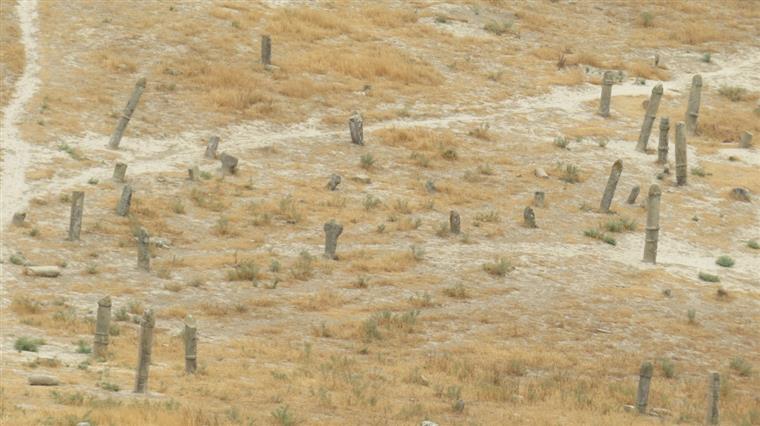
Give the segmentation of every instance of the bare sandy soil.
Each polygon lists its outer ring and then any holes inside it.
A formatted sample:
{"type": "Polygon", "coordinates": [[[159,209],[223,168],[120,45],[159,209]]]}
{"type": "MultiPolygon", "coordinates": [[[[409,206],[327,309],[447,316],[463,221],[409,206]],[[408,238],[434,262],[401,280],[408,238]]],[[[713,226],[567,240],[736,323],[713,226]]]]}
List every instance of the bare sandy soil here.
{"type": "Polygon", "coordinates": [[[146,2],[143,10],[120,11],[99,3],[82,19],[83,4],[19,1],[16,11],[26,63],[2,114],[2,405],[1,420],[12,424],[218,424],[417,424],[427,419],[443,424],[596,424],[701,423],[705,416],[708,371],[721,372],[721,415],[725,424],[760,424],[760,251],[749,246],[760,238],[760,153],[737,144],[742,131],[760,134],[760,16],[737,3],[668,3],[492,2],[316,5],[290,10],[289,2],[180,4],[146,2]],[[657,178],[663,167],[656,165],[657,121],[646,154],[634,150],[649,93],[660,82],[665,89],[658,115],[671,117],[669,176],[657,178]],[[688,136],[688,186],[674,185],[674,124],[683,119],[693,74],[704,80],[697,136],[688,136]],[[140,314],[149,306],[157,319],[148,395],[132,394],[140,314]],[[656,182],[662,189],[658,263],[642,263],[647,189],[656,182]],[[215,43],[232,58],[256,59],[260,32],[274,33],[274,68],[225,62],[234,72],[224,76],[208,58],[215,43]],[[113,327],[107,360],[90,356],[96,302],[106,294],[113,298],[113,327]],[[107,149],[109,135],[138,75],[148,75],[148,86],[118,150],[107,149]],[[656,363],[648,416],[638,416],[622,408],[634,402],[640,364],[647,359],[656,363]],[[200,373],[185,375],[181,331],[186,314],[198,320],[200,373]],[[220,149],[240,158],[238,174],[222,177],[218,160],[203,159],[206,140],[214,134],[221,138],[220,149]],[[612,116],[597,115],[600,69],[622,70],[624,78],[613,86],[612,116]],[[114,210],[124,184],[110,180],[115,162],[128,163],[127,183],[135,189],[130,215],[120,218],[114,210]],[[86,192],[81,241],[66,241],[71,191],[86,192]],[[624,163],[610,215],[596,212],[613,161],[624,163]],[[344,226],[335,260],[323,259],[324,224],[333,218],[344,226]],[[143,226],[153,241],[150,273],[138,271],[135,232],[143,226]],[[351,145],[346,122],[354,109],[365,113],[365,146],[351,145]],[[523,227],[523,211],[537,191],[546,192],[546,206],[534,207],[538,229],[523,227]],[[25,275],[23,263],[61,266],[57,279],[25,275]],[[121,25],[122,12],[137,23],[135,31],[98,36],[101,26],[121,25]],[[329,56],[351,48],[358,58],[298,60],[308,47],[329,56]],[[28,386],[27,377],[43,372],[57,376],[62,384],[52,388],[28,386]],[[582,46],[585,29],[598,28],[592,42],[610,47],[604,55],[582,46]],[[450,209],[461,213],[463,235],[446,232],[450,209]],[[672,15],[703,23],[702,33],[672,24],[672,15]],[[14,349],[20,338],[43,339],[36,351],[14,349]],[[583,235],[594,228],[614,238],[614,246],[583,235]],[[752,202],[737,201],[729,195],[735,186],[748,189],[752,202]],[[324,189],[332,173],[343,176],[337,192],[324,189]],[[25,226],[11,226],[13,212],[28,211],[25,226]],[[579,182],[564,181],[567,165],[577,166],[579,182]],[[187,169],[198,165],[204,176],[198,181],[187,180],[187,169]],[[196,75],[182,66],[187,57],[203,65],[196,75]],[[642,193],[632,206],[624,202],[634,184],[642,193]],[[706,11],[733,19],[697,21],[706,11]],[[723,254],[735,260],[730,268],[715,263],[723,254]],[[717,284],[699,279],[700,272],[719,276],[717,284]],[[558,71],[556,63],[562,51],[570,63],[558,71]],[[159,25],[168,7],[176,21],[159,25]],[[654,11],[654,25],[643,23],[645,11],[654,11]],[[570,141],[566,149],[554,143],[562,135],[570,141]],[[633,230],[608,230],[625,221],[633,230]],[[214,34],[190,26],[205,22],[214,34]],[[173,51],[161,45],[177,38],[173,51]],[[650,65],[657,52],[663,66],[650,65]]]}

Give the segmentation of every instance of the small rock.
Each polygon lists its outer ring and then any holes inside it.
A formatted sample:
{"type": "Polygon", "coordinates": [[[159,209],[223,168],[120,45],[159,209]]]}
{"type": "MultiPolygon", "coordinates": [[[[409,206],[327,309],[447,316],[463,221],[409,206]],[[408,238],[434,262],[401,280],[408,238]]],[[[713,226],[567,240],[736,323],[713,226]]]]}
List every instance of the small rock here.
{"type": "Polygon", "coordinates": [[[664,289],[662,293],[667,297],[671,297],[672,293],[671,289],[664,289]]]}
{"type": "Polygon", "coordinates": [[[464,401],[460,399],[461,400],[457,400],[453,407],[453,410],[458,413],[459,413],[463,412],[465,407],[465,403],[464,401]]]}
{"type": "Polygon", "coordinates": [[[357,183],[370,184],[371,183],[371,179],[368,176],[364,175],[359,175],[352,177],[352,181],[359,182],[357,183]]]}
{"type": "Polygon", "coordinates": [[[340,176],[336,174],[332,174],[329,181],[327,185],[327,188],[331,191],[335,191],[340,183],[341,183],[341,178],[340,176]]]}
{"type": "Polygon", "coordinates": [[[437,423],[427,420],[423,421],[422,422],[420,425],[421,426],[439,426],[437,423]]]}
{"type": "Polygon", "coordinates": [[[731,198],[732,198],[738,201],[746,202],[750,202],[750,199],[749,190],[745,188],[741,187],[738,187],[731,190],[731,198]]]}
{"type": "Polygon", "coordinates": [[[23,225],[26,218],[27,214],[26,212],[18,212],[13,215],[12,222],[13,226],[21,226],[23,225]]]}
{"type": "Polygon", "coordinates": [[[156,247],[163,248],[169,248],[171,245],[171,240],[164,238],[158,237],[151,239],[151,243],[153,243],[156,247]]]}
{"type": "Polygon", "coordinates": [[[534,171],[535,176],[539,178],[546,178],[550,177],[548,175],[543,168],[536,168],[534,171]]]}
{"type": "Polygon", "coordinates": [[[90,426],[92,425],[88,422],[80,422],[76,424],[78,425],[76,426],[90,426]]]}
{"type": "Polygon", "coordinates": [[[60,384],[59,380],[55,377],[50,375],[40,374],[36,374],[28,377],[28,381],[30,385],[35,386],[56,386],[60,384]]]}
{"type": "Polygon", "coordinates": [[[662,408],[654,408],[650,410],[649,414],[652,416],[659,417],[664,417],[669,416],[673,413],[670,410],[662,408]]]}
{"type": "Polygon", "coordinates": [[[43,277],[48,277],[52,278],[57,277],[61,274],[61,268],[57,266],[30,266],[25,269],[25,274],[28,275],[43,277]]]}
{"type": "Polygon", "coordinates": [[[624,411],[629,412],[633,412],[635,411],[635,407],[632,405],[624,405],[623,407],[624,411]]]}
{"type": "Polygon", "coordinates": [[[432,193],[430,194],[437,192],[437,188],[435,186],[434,182],[431,180],[427,180],[425,186],[426,189],[428,193],[432,193]]]}
{"type": "MultiPolygon", "coordinates": [[[[637,77],[634,82],[635,85],[644,85],[646,84],[646,80],[642,78],[638,77],[637,77]]],[[[648,105],[648,100],[647,100],[645,105],[644,106],[645,110],[648,105]]]]}

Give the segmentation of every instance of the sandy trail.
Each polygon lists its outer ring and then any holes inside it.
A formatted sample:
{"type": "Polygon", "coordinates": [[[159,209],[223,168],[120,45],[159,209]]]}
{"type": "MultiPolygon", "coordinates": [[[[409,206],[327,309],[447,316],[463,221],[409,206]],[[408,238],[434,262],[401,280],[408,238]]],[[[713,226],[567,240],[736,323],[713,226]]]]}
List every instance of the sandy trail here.
{"type": "Polygon", "coordinates": [[[5,109],[0,136],[2,143],[2,177],[0,181],[0,225],[4,226],[10,222],[13,213],[24,208],[29,198],[25,177],[26,169],[31,156],[29,146],[21,138],[16,124],[22,119],[27,103],[35,93],[39,84],[38,75],[39,71],[37,42],[36,37],[37,4],[36,0],[24,0],[18,2],[18,13],[21,31],[21,39],[25,49],[26,61],[25,67],[22,75],[17,82],[14,94],[10,102],[5,109]]]}

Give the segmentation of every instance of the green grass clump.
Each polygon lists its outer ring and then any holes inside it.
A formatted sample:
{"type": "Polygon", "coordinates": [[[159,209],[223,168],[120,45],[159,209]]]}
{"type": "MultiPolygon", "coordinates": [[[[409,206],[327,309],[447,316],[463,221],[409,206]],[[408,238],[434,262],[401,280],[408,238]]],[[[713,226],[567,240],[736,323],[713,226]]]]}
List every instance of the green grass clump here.
{"type": "Polygon", "coordinates": [[[735,263],[735,261],[729,256],[724,255],[719,257],[716,261],[716,264],[723,267],[732,267],[735,263]]]}
{"type": "Polygon", "coordinates": [[[443,292],[446,296],[457,299],[465,299],[469,297],[466,288],[460,283],[451,287],[445,288],[443,292]]]}
{"type": "Polygon", "coordinates": [[[510,32],[512,28],[513,23],[509,21],[497,22],[492,21],[484,25],[483,29],[488,32],[497,35],[502,35],[510,32]]]}
{"type": "Polygon", "coordinates": [[[483,269],[489,274],[501,277],[505,276],[509,272],[513,270],[514,268],[511,263],[505,258],[502,257],[495,260],[495,262],[490,262],[483,265],[483,269]]]}
{"type": "Polygon", "coordinates": [[[745,377],[749,377],[752,373],[752,367],[750,363],[744,359],[740,357],[736,357],[731,360],[730,364],[730,368],[735,371],[741,376],[745,377]]]}
{"type": "Polygon", "coordinates": [[[227,281],[255,281],[258,276],[258,267],[251,261],[245,261],[236,265],[234,269],[227,272],[227,281]]]}
{"type": "Polygon", "coordinates": [[[625,231],[632,231],[636,230],[637,225],[635,221],[630,219],[624,218],[619,219],[611,220],[606,223],[604,227],[607,231],[611,232],[618,233],[625,231]]]}
{"type": "Polygon", "coordinates": [[[700,280],[708,282],[720,282],[720,278],[716,275],[711,274],[704,272],[699,272],[698,276],[700,280]]]}
{"type": "Polygon", "coordinates": [[[719,88],[719,94],[727,98],[733,102],[736,102],[744,100],[747,94],[747,90],[741,87],[735,86],[728,86],[724,85],[719,88]]]}
{"type": "Polygon", "coordinates": [[[668,358],[664,358],[660,360],[660,366],[663,372],[664,376],[668,378],[672,378],[675,377],[675,366],[673,362],[668,358]]]}
{"type": "Polygon", "coordinates": [[[596,229],[588,229],[584,231],[584,235],[591,238],[597,239],[606,243],[614,246],[617,244],[616,240],[612,237],[596,229]]]}
{"type": "Polygon", "coordinates": [[[368,154],[363,154],[360,159],[360,163],[361,167],[365,169],[369,169],[374,165],[376,161],[372,155],[373,154],[366,153],[368,154]]]}
{"type": "Polygon", "coordinates": [[[750,248],[755,250],[760,249],[760,242],[759,244],[757,240],[750,240],[747,242],[747,246],[750,248]]]}
{"type": "Polygon", "coordinates": [[[15,349],[20,352],[24,351],[33,352],[38,352],[40,346],[45,344],[44,339],[36,338],[32,338],[24,336],[17,338],[14,344],[15,349]]]}
{"type": "Polygon", "coordinates": [[[568,146],[570,142],[570,139],[564,136],[556,136],[554,140],[554,145],[562,149],[567,149],[568,146]]]}
{"type": "Polygon", "coordinates": [[[92,350],[90,346],[85,340],[81,339],[80,339],[77,344],[76,352],[82,354],[87,354],[91,353],[92,350]]]}
{"type": "Polygon", "coordinates": [[[561,180],[568,183],[576,183],[580,181],[580,171],[578,167],[567,163],[564,167],[560,166],[560,170],[561,174],[560,179],[561,180]]]}

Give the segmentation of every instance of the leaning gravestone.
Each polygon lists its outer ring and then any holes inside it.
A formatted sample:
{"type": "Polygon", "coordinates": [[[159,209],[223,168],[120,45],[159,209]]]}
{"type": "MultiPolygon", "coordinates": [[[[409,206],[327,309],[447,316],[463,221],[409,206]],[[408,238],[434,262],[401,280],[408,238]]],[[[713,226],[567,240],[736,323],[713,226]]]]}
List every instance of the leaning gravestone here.
{"type": "Polygon", "coordinates": [[[218,148],[220,139],[218,136],[211,136],[208,141],[206,149],[204,156],[205,158],[212,159],[216,158],[218,148]]]}
{"type": "Polygon", "coordinates": [[[616,187],[623,169],[623,164],[621,159],[617,159],[613,165],[611,171],[600,205],[600,212],[605,213],[609,213],[610,206],[613,198],[616,187]]]}
{"type": "Polygon", "coordinates": [[[235,157],[223,152],[220,157],[222,167],[222,171],[223,175],[234,175],[237,171],[238,163],[238,159],[235,157]]]}
{"type": "Polygon", "coordinates": [[[692,136],[696,134],[697,124],[701,97],[702,79],[698,74],[693,77],[685,118],[686,130],[688,135],[692,136]]]}
{"type": "Polygon", "coordinates": [[[73,191],[71,198],[71,202],[70,223],[68,235],[68,239],[72,241],[79,240],[80,236],[82,221],[84,197],[84,192],[80,191],[73,191]]]}
{"type": "Polygon", "coordinates": [[[120,216],[126,216],[129,212],[133,191],[131,185],[125,185],[122,190],[122,194],[116,208],[116,213],[120,216]]]}
{"type": "Polygon", "coordinates": [[[352,143],[359,145],[364,145],[363,134],[363,120],[362,116],[358,112],[354,112],[349,120],[349,127],[351,139],[352,143]]]}
{"type": "Polygon", "coordinates": [[[117,126],[109,142],[109,147],[113,150],[118,148],[125,129],[129,121],[146,86],[146,78],[140,78],[136,84],[132,94],[117,124],[117,126]]]}
{"type": "Polygon", "coordinates": [[[338,237],[342,234],[343,230],[343,226],[335,222],[335,220],[331,220],[331,221],[324,224],[325,240],[325,251],[324,256],[329,259],[337,259],[336,252],[337,245],[337,241],[338,237]]]}
{"type": "Polygon", "coordinates": [[[648,142],[653,124],[656,117],[659,105],[663,92],[663,88],[662,84],[657,84],[652,90],[651,96],[648,103],[639,138],[636,148],[637,151],[646,152],[648,142]]]}

